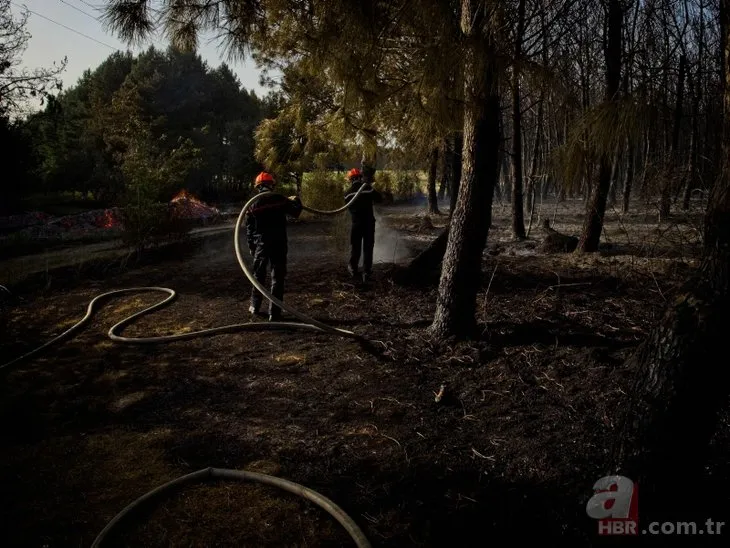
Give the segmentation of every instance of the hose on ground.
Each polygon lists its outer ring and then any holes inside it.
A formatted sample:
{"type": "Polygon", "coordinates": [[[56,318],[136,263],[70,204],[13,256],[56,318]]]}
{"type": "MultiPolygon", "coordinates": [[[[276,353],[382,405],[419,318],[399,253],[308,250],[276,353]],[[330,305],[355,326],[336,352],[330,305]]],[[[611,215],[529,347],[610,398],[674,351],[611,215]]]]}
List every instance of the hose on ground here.
{"type": "MultiPolygon", "coordinates": [[[[120,332],[139,318],[169,305],[176,297],[176,292],[172,289],[164,287],[139,287],[119,289],[103,293],[93,298],[89,303],[84,317],[65,331],[42,345],[0,366],[1,371],[39,354],[51,346],[69,338],[90,321],[99,303],[121,294],[158,292],[168,294],[165,299],[127,317],[111,327],[108,332],[108,337],[115,342],[135,344],[152,344],[165,343],[224,333],[229,333],[247,330],[278,330],[299,329],[331,334],[365,341],[363,337],[351,331],[333,327],[298,311],[272,295],[255,277],[245,262],[240,246],[240,230],[247,213],[253,204],[262,197],[263,193],[254,196],[244,205],[235,224],[234,235],[234,248],[239,265],[250,282],[266,298],[290,314],[298,318],[302,322],[252,322],[233,324],[179,334],[148,337],[123,337],[120,332]]],[[[324,211],[304,206],[303,209],[321,215],[334,215],[342,212],[363,193],[369,193],[373,190],[365,190],[367,185],[361,185],[356,194],[343,207],[330,211],[324,211]]]]}
{"type": "Polygon", "coordinates": [[[99,534],[92,545],[92,548],[99,548],[108,537],[110,532],[127,516],[132,512],[140,508],[143,504],[179,488],[194,483],[216,479],[248,481],[274,486],[301,497],[312,502],[324,510],[338,521],[352,538],[358,548],[372,548],[363,532],[347,513],[331,500],[317,492],[297,483],[284,479],[264,474],[254,472],[213,468],[206,468],[177,478],[150,491],[131,503],[113,518],[99,534]]]}

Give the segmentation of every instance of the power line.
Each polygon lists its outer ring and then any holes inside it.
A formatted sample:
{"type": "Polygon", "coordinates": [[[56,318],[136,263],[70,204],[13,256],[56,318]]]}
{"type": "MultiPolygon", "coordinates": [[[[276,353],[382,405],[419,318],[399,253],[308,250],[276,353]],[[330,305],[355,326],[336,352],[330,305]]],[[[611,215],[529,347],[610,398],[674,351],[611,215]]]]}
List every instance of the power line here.
{"type": "Polygon", "coordinates": [[[19,8],[24,9],[33,14],[70,31],[111,49],[115,51],[120,51],[119,49],[106,43],[96,39],[84,33],[56,21],[28,8],[27,6],[21,6],[16,3],[11,1],[11,5],[12,4],[19,8]]]}
{"type": "MultiPolygon", "coordinates": [[[[81,9],[65,0],[58,0],[63,3],[98,22],[103,24],[103,21],[99,17],[92,15],[86,11],[81,9]]],[[[166,48],[166,45],[156,39],[151,37],[152,41],[166,48]]],[[[79,0],[85,4],[94,9],[99,9],[96,7],[83,0],[79,0]]]]}
{"type": "Polygon", "coordinates": [[[83,3],[92,8],[97,9],[98,9],[98,6],[95,6],[89,3],[85,0],[79,0],[83,3]]]}
{"type": "Polygon", "coordinates": [[[85,11],[72,4],[71,4],[65,0],[58,0],[64,4],[65,4],[79,12],[97,21],[99,21],[99,20],[96,16],[92,15],[85,11]]]}

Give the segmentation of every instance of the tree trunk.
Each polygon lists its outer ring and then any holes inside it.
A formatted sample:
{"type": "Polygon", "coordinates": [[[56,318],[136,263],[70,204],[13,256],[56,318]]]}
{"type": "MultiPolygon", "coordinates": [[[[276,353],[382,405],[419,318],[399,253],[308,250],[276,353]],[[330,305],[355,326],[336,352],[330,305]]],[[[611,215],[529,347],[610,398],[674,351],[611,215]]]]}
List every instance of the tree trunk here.
{"type": "Polygon", "coordinates": [[[634,174],[634,147],[628,142],[627,151],[627,160],[626,171],[624,175],[623,188],[623,199],[622,210],[624,214],[629,212],[630,208],[630,203],[634,174]]]}
{"type": "Polygon", "coordinates": [[[431,244],[414,258],[403,271],[395,275],[393,280],[397,283],[406,285],[424,281],[428,279],[428,274],[436,270],[442,261],[447,247],[449,229],[447,226],[431,244]]]}
{"type": "Polygon", "coordinates": [[[454,137],[453,148],[451,182],[451,186],[449,190],[450,206],[450,216],[454,212],[461,182],[462,170],[462,161],[463,137],[462,133],[456,133],[454,137]]]}
{"type": "Polygon", "coordinates": [[[503,157],[500,161],[500,182],[502,189],[503,194],[507,196],[511,196],[512,192],[511,178],[510,167],[511,163],[507,159],[506,154],[503,154],[503,157]]]}
{"type": "MultiPolygon", "coordinates": [[[[540,152],[540,148],[543,130],[544,93],[541,92],[540,97],[538,101],[537,124],[530,165],[530,169],[527,180],[526,191],[526,206],[528,211],[532,212],[534,208],[533,203],[535,196],[535,180],[537,177],[537,172],[540,152]]],[[[530,216],[529,224],[533,223],[530,216]]]]}
{"type": "Polygon", "coordinates": [[[448,187],[449,169],[450,154],[448,138],[443,138],[440,149],[440,159],[437,180],[438,178],[438,199],[442,200],[445,198],[448,187]]]}
{"type": "Polygon", "coordinates": [[[613,449],[613,468],[643,485],[641,490],[655,501],[671,499],[671,503],[696,503],[682,497],[683,492],[691,490],[703,470],[704,459],[709,442],[716,429],[717,412],[727,400],[730,369],[717,358],[726,354],[727,312],[730,301],[730,55],[726,48],[730,41],[730,0],[721,0],[721,30],[724,78],[723,172],[712,192],[705,219],[705,236],[702,265],[696,277],[685,284],[666,310],[659,323],[629,362],[636,367],[636,377],[619,437],[613,449]]]}
{"type": "MultiPolygon", "coordinates": [[[[600,164],[598,182],[589,201],[582,235],[577,249],[582,252],[597,252],[600,239],[611,180],[612,163],[613,159],[610,154],[603,154],[600,164]]],[[[608,9],[607,46],[605,51],[606,65],[606,90],[605,101],[616,101],[620,85],[622,52],[622,35],[623,13],[621,0],[610,0],[608,9]]]]}
{"type": "Polygon", "coordinates": [[[430,329],[434,338],[443,339],[451,336],[462,337],[474,335],[476,326],[476,298],[481,279],[482,256],[491,222],[491,210],[494,187],[498,178],[500,134],[500,111],[496,61],[491,45],[494,39],[485,28],[484,11],[476,0],[462,0],[461,28],[467,39],[464,63],[465,97],[463,162],[462,179],[456,204],[450,224],[446,252],[443,261],[434,321],[430,329]]]}
{"type": "Polygon", "coordinates": [[[374,181],[376,171],[377,159],[377,146],[375,142],[368,140],[368,145],[363,153],[361,161],[361,169],[363,176],[363,180],[365,184],[372,184],[374,181]]]}
{"type": "Polygon", "coordinates": [[[670,215],[672,184],[674,180],[674,174],[680,167],[681,161],[679,147],[679,142],[681,127],[681,123],[683,112],[684,90],[684,83],[686,76],[686,56],[682,54],[679,61],[679,73],[677,86],[671,145],[671,169],[666,179],[663,183],[660,206],[660,218],[663,219],[670,215]]]}
{"type": "Polygon", "coordinates": [[[438,206],[438,198],[436,184],[439,156],[439,151],[438,147],[433,147],[429,155],[428,187],[428,210],[430,214],[440,214],[438,206]]]}
{"type": "Polygon", "coordinates": [[[702,83],[704,47],[704,1],[700,0],[699,5],[698,59],[696,72],[695,91],[692,110],[693,116],[692,127],[690,160],[689,175],[685,192],[682,206],[685,211],[689,210],[692,192],[698,179],[699,167],[698,163],[699,155],[699,143],[700,135],[699,131],[700,109],[703,88],[702,83]]]}
{"type": "Polygon", "coordinates": [[[513,234],[516,238],[525,239],[524,213],[523,178],[522,133],[522,122],[519,63],[521,63],[522,45],[525,23],[525,6],[526,0],[519,0],[518,9],[518,18],[515,42],[512,89],[512,124],[513,134],[512,143],[513,153],[512,157],[513,163],[512,214],[512,222],[513,234]]]}
{"type": "Polygon", "coordinates": [[[609,192],[608,205],[612,208],[614,207],[617,201],[617,183],[619,171],[619,167],[621,160],[621,154],[619,150],[614,156],[611,171],[611,180],[609,192]]]}

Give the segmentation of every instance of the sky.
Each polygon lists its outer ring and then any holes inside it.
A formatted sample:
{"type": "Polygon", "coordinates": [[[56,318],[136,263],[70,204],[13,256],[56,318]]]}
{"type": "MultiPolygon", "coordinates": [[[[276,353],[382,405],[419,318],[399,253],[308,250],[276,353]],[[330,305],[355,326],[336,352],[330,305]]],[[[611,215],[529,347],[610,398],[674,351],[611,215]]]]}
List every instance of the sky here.
{"type": "MultiPolygon", "coordinates": [[[[103,0],[12,0],[11,9],[16,18],[25,6],[34,13],[30,13],[27,30],[32,35],[22,61],[27,68],[49,67],[67,57],[67,67],[60,77],[65,88],[73,86],[86,69],[93,69],[117,49],[124,51],[129,49],[135,53],[146,49],[151,45],[163,49],[168,44],[159,36],[155,42],[149,42],[141,46],[129,47],[119,40],[111,33],[104,30],[99,9],[103,4],[103,0]]],[[[216,44],[204,39],[200,41],[199,55],[213,68],[218,67],[225,60],[247,90],[254,89],[258,95],[265,95],[269,90],[259,84],[260,73],[253,60],[239,61],[228,61],[216,44]]]]}

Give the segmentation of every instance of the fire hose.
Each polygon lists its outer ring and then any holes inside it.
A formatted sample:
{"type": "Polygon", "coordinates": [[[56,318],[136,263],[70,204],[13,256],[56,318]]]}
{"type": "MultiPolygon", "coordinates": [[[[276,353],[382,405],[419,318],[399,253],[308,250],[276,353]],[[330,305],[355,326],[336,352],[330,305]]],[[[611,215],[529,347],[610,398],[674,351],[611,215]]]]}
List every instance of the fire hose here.
{"type": "MultiPolygon", "coordinates": [[[[95,311],[96,305],[102,301],[121,294],[147,292],[160,292],[168,295],[165,299],[129,316],[112,326],[108,332],[109,338],[115,342],[138,344],[151,344],[177,341],[222,333],[246,330],[271,329],[304,329],[363,340],[362,336],[346,330],[335,328],[308,316],[287,305],[272,295],[255,277],[246,264],[241,251],[239,238],[241,225],[250,208],[264,193],[253,197],[244,205],[236,222],[234,234],[234,248],[239,265],[253,286],[268,299],[303,322],[253,322],[216,327],[182,334],[147,337],[123,337],[119,332],[143,315],[149,314],[170,304],[177,296],[173,289],[162,287],[141,287],[118,289],[98,295],[89,302],[85,316],[81,320],[59,335],[37,348],[7,363],[0,365],[1,371],[24,360],[31,358],[51,346],[68,338],[89,322],[95,311]]],[[[207,468],[178,478],[156,488],[134,501],[113,518],[96,538],[91,547],[98,548],[113,529],[131,512],[152,499],[189,483],[211,479],[221,479],[246,480],[275,486],[313,502],[326,511],[342,525],[359,548],[371,548],[370,543],[355,522],[334,502],[313,490],[288,480],[254,472],[211,468],[207,468]]],[[[331,211],[325,211],[303,206],[304,210],[321,215],[333,215],[343,212],[360,194],[373,192],[362,185],[354,197],[342,207],[331,211]]]]}
{"type": "Polygon", "coordinates": [[[113,518],[95,539],[92,548],[99,548],[107,538],[112,530],[129,514],[151,500],[181,487],[192,483],[214,479],[224,479],[256,482],[280,488],[312,502],[324,510],[338,521],[352,538],[358,548],[371,548],[371,544],[356,523],[335,503],[317,492],[299,484],[280,478],[254,472],[212,468],[206,468],[175,479],[152,490],[134,501],[113,518]]]}
{"type": "MultiPolygon", "coordinates": [[[[147,293],[154,292],[167,294],[166,298],[121,320],[110,328],[107,334],[110,339],[119,343],[142,344],[164,343],[185,340],[205,336],[249,330],[274,330],[301,329],[331,334],[361,340],[365,340],[362,336],[350,331],[333,327],[317,320],[302,313],[273,296],[255,277],[245,262],[240,246],[240,228],[250,208],[265,193],[261,193],[252,197],[243,207],[235,224],[234,237],[235,253],[239,264],[245,275],[255,288],[276,305],[303,322],[251,322],[227,325],[180,334],[146,337],[125,337],[120,334],[122,330],[139,318],[169,305],[178,296],[172,288],[151,286],[127,288],[109,291],[94,297],[89,303],[84,317],[65,331],[38,347],[0,366],[0,371],[37,355],[51,346],[67,339],[77,332],[91,320],[99,303],[119,295],[133,293],[147,293]]],[[[340,208],[329,211],[318,210],[307,206],[302,206],[304,210],[320,215],[335,215],[344,211],[359,195],[372,192],[363,184],[353,198],[340,208]]]]}

